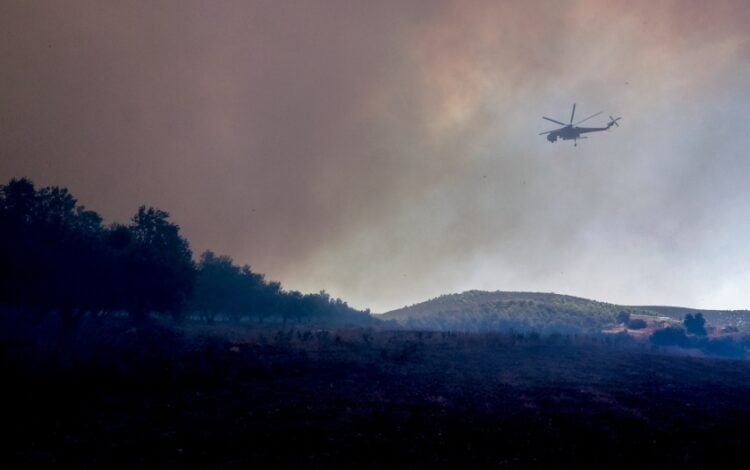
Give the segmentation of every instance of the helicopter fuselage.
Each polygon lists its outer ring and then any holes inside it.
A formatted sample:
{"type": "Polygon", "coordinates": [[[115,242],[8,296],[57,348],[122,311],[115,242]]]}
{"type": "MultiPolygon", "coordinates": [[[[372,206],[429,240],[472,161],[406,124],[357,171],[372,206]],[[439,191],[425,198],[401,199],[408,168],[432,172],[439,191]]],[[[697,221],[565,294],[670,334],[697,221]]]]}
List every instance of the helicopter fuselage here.
{"type": "Polygon", "coordinates": [[[576,139],[580,137],[580,133],[574,127],[570,126],[565,127],[560,129],[547,135],[547,140],[551,142],[555,142],[558,138],[564,140],[572,140],[576,139]]]}
{"type": "Polygon", "coordinates": [[[604,127],[593,128],[587,127],[578,127],[569,125],[555,131],[551,132],[547,135],[547,140],[550,142],[554,142],[558,139],[565,140],[573,140],[582,139],[581,134],[607,130],[613,125],[611,123],[604,127]]]}

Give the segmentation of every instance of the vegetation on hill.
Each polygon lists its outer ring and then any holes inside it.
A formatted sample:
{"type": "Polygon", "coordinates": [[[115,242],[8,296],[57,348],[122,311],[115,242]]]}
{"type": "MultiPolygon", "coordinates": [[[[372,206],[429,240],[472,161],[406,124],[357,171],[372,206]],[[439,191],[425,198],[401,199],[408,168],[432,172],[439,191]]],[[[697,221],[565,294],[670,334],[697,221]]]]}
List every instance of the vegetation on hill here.
{"type": "Polygon", "coordinates": [[[443,295],[427,301],[388,312],[379,316],[383,319],[394,321],[406,328],[445,331],[463,331],[470,332],[503,331],[573,334],[597,333],[620,324],[631,330],[645,329],[649,324],[666,326],[670,318],[680,323],[684,320],[700,319],[706,327],[698,327],[703,333],[710,326],[712,332],[719,333],[741,332],[750,328],[750,311],[742,310],[733,311],[703,310],[673,307],[650,306],[646,307],[618,305],[571,296],[551,293],[488,291],[472,290],[457,294],[443,295]]]}
{"type": "Polygon", "coordinates": [[[631,314],[654,314],[643,309],[599,302],[571,296],[548,293],[504,292],[500,291],[490,292],[473,290],[458,294],[444,295],[428,301],[389,312],[382,315],[384,319],[394,320],[407,328],[446,331],[534,331],[545,334],[550,333],[574,334],[599,332],[605,326],[619,322],[618,319],[631,314]]]}
{"type": "Polygon", "coordinates": [[[697,309],[681,307],[663,306],[643,306],[634,308],[650,311],[658,315],[670,317],[681,321],[689,315],[694,316],[700,313],[705,319],[707,324],[720,328],[736,328],[740,330],[750,330],[750,310],[715,310],[697,309]]]}

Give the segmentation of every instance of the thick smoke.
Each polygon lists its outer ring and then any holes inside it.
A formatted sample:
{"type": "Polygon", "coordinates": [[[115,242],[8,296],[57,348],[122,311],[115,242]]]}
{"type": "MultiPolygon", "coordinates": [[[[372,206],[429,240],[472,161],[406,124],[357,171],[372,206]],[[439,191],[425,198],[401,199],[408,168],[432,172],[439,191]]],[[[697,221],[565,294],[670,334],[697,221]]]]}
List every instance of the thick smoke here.
{"type": "Polygon", "coordinates": [[[447,292],[471,288],[557,291],[624,303],[667,303],[714,307],[746,307],[741,289],[750,279],[747,239],[750,165],[744,120],[749,101],[750,9],[746,2],[451,2],[99,2],[8,2],[1,6],[0,77],[0,178],[27,175],[38,183],[66,185],[86,204],[115,220],[124,220],[143,202],[169,210],[198,250],[212,247],[296,289],[329,291],[379,311],[447,292]],[[550,144],[536,133],[550,129],[542,114],[566,120],[575,101],[579,118],[603,110],[590,124],[603,125],[608,114],[623,116],[622,127],[581,142],[550,144]]]}

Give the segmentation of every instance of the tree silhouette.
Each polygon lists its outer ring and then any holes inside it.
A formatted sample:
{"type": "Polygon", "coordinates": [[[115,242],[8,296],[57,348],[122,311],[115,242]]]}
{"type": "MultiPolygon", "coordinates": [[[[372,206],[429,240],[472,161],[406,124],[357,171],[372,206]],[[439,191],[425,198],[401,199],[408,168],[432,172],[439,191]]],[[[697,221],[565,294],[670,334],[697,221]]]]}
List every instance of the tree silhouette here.
{"type": "Polygon", "coordinates": [[[65,188],[51,187],[36,190],[28,179],[13,180],[0,188],[0,250],[2,285],[0,289],[0,301],[6,304],[23,306],[39,317],[53,310],[58,312],[64,330],[72,331],[86,311],[96,307],[98,303],[98,291],[95,287],[100,259],[102,233],[101,218],[95,213],[77,205],[77,201],[65,188]]]}
{"type": "Polygon", "coordinates": [[[685,333],[684,329],[677,327],[669,327],[657,330],[651,335],[650,340],[653,344],[661,346],[675,346],[686,347],[688,343],[688,338],[685,333]]]}
{"type": "Polygon", "coordinates": [[[702,313],[696,313],[695,315],[687,314],[684,319],[684,325],[687,332],[696,335],[704,336],[708,334],[705,327],[705,320],[702,313]]]}
{"type": "Polygon", "coordinates": [[[212,251],[207,251],[202,254],[199,263],[195,289],[190,308],[195,311],[208,323],[213,323],[217,314],[223,313],[229,315],[242,309],[241,273],[239,268],[234,265],[228,256],[216,256],[212,251]]]}
{"type": "Polygon", "coordinates": [[[135,321],[142,321],[150,311],[165,312],[177,317],[192,291],[195,275],[195,268],[188,242],[179,235],[179,227],[168,220],[170,214],[160,210],[141,206],[127,229],[130,234],[129,242],[121,253],[125,255],[125,259],[119,259],[125,274],[122,279],[128,294],[125,300],[125,307],[135,321]]]}

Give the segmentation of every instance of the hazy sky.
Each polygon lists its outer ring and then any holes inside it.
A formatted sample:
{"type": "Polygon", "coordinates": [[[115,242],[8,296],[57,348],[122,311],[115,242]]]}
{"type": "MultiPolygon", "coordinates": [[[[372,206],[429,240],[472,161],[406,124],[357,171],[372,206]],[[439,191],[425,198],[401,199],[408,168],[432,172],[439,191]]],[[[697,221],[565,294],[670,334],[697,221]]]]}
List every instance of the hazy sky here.
{"type": "Polygon", "coordinates": [[[209,247],[304,292],[326,289],[354,305],[380,312],[438,295],[469,289],[551,291],[628,304],[675,304],[709,308],[750,308],[750,1],[732,1],[243,1],[7,1],[0,2],[0,180],[27,175],[39,185],[65,185],[85,204],[111,221],[126,221],[142,203],[170,211],[197,253],[209,247]],[[581,117],[604,110],[589,123],[603,126],[607,115],[622,116],[621,127],[578,143],[549,143],[537,133],[554,128],[542,115],[566,121],[574,101],[581,117]]]}

